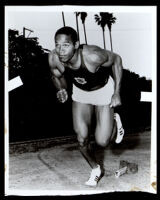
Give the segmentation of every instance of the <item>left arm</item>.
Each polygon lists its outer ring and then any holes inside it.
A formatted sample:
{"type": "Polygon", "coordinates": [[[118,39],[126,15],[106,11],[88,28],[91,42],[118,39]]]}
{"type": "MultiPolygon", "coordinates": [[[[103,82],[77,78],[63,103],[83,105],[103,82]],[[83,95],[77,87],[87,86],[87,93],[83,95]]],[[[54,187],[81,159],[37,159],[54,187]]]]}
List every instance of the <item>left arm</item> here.
{"type": "Polygon", "coordinates": [[[121,105],[120,91],[121,87],[122,73],[123,73],[122,60],[120,56],[110,51],[102,49],[97,47],[96,56],[92,57],[93,60],[94,58],[94,63],[98,64],[97,65],[97,66],[101,66],[108,67],[112,66],[113,77],[114,79],[115,84],[114,93],[112,97],[110,107],[115,107],[121,105]]]}
{"type": "Polygon", "coordinates": [[[121,87],[122,74],[123,74],[122,60],[120,56],[116,55],[114,59],[112,67],[113,75],[115,83],[115,88],[114,93],[111,100],[111,107],[115,107],[121,105],[120,91],[121,87]]]}
{"type": "Polygon", "coordinates": [[[114,93],[112,97],[110,107],[115,107],[121,105],[120,90],[121,86],[122,74],[123,70],[122,65],[122,60],[120,56],[110,51],[106,50],[103,49],[97,46],[92,46],[89,46],[87,50],[89,52],[85,53],[90,56],[86,57],[87,63],[88,63],[93,67],[94,65],[94,69],[96,72],[96,70],[99,66],[108,67],[112,67],[113,76],[115,84],[114,93]]]}

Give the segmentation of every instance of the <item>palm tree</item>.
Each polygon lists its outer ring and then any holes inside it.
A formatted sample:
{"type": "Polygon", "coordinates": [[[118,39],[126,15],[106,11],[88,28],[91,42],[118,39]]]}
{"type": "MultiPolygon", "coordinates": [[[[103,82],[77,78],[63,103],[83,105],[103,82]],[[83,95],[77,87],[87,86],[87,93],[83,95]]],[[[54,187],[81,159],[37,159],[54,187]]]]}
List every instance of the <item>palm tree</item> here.
{"type": "Polygon", "coordinates": [[[99,25],[101,26],[103,34],[104,48],[105,49],[106,49],[105,38],[105,33],[104,35],[105,31],[105,27],[107,24],[109,31],[110,35],[111,51],[113,51],[112,43],[111,30],[112,24],[115,23],[116,18],[112,16],[114,15],[112,13],[104,12],[100,12],[100,15],[95,14],[95,20],[98,24],[99,25]]]}
{"type": "Polygon", "coordinates": [[[97,14],[95,14],[95,20],[97,23],[97,24],[101,26],[103,35],[104,49],[106,49],[105,38],[105,33],[104,35],[106,23],[107,22],[103,19],[106,19],[102,16],[105,16],[101,13],[100,12],[100,16],[97,14]]]}
{"type": "Polygon", "coordinates": [[[79,27],[78,20],[79,12],[75,12],[76,18],[76,23],[77,29],[78,39],[80,43],[79,29],[79,27]]]}
{"type": "Polygon", "coordinates": [[[113,17],[113,13],[106,13],[107,15],[106,16],[107,20],[107,24],[109,31],[110,37],[111,51],[113,51],[112,41],[112,37],[111,33],[112,23],[113,25],[116,21],[116,19],[117,18],[113,17]]]}
{"type": "Polygon", "coordinates": [[[81,12],[79,13],[80,15],[83,26],[85,38],[85,42],[87,45],[87,40],[86,31],[85,24],[85,20],[87,16],[87,13],[85,12],[81,12]]]}
{"type": "Polygon", "coordinates": [[[62,16],[63,22],[64,27],[65,27],[65,23],[64,12],[62,12],[62,16]]]}

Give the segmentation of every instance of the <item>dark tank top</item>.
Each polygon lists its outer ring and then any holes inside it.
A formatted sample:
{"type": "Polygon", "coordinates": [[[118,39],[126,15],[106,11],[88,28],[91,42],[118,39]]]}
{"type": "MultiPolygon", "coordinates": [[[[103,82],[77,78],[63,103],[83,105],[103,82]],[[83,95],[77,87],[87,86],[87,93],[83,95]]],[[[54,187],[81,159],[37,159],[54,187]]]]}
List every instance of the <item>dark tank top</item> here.
{"type": "Polygon", "coordinates": [[[83,45],[80,46],[80,47],[81,65],[79,69],[75,70],[68,68],[66,68],[68,72],[67,74],[69,75],[71,79],[73,84],[77,86],[79,88],[83,90],[90,91],[98,89],[104,86],[108,81],[109,75],[111,75],[111,67],[106,67],[100,66],[97,71],[93,73],[89,71],[88,70],[84,62],[82,53],[83,47],[83,45]]]}

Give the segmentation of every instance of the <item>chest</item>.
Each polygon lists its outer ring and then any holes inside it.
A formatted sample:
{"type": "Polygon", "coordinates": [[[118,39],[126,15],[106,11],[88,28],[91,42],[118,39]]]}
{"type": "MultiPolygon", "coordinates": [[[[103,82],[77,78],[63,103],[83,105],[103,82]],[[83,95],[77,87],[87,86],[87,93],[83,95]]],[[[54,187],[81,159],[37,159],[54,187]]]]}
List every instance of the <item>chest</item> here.
{"type": "Polygon", "coordinates": [[[108,69],[104,67],[101,67],[96,70],[97,71],[92,72],[88,70],[89,69],[81,66],[78,70],[74,70],[68,69],[68,71],[72,80],[75,81],[75,80],[80,83],[80,82],[84,83],[91,82],[95,82],[100,81],[106,79],[106,78],[109,73],[108,69]]]}

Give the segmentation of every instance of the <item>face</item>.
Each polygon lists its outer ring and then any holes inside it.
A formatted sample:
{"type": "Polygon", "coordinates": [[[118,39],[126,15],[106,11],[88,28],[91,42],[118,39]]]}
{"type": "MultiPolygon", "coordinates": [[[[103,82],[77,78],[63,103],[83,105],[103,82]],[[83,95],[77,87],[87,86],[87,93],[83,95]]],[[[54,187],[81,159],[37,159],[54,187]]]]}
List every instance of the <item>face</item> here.
{"type": "Polygon", "coordinates": [[[56,36],[55,41],[55,50],[60,60],[60,61],[65,63],[69,61],[73,56],[75,52],[77,47],[76,48],[76,44],[74,45],[70,36],[64,34],[60,34],[56,36]]]}

